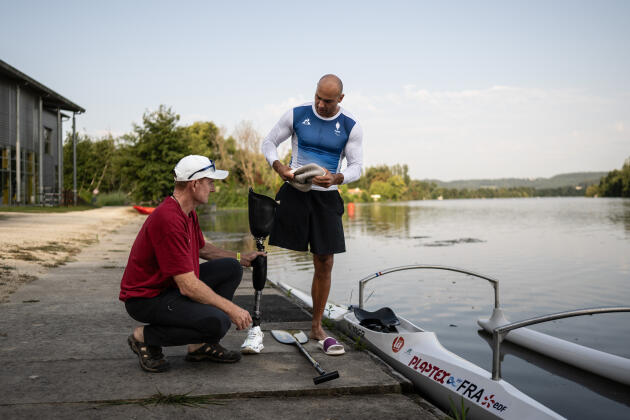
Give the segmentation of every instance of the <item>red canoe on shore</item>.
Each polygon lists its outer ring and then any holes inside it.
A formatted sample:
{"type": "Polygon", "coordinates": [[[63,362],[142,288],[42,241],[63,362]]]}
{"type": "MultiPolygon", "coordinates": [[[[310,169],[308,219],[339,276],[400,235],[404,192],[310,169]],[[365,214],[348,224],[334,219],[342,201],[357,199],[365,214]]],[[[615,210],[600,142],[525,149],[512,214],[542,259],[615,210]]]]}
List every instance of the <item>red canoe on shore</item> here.
{"type": "Polygon", "coordinates": [[[137,210],[139,213],[144,214],[151,214],[155,209],[155,207],[145,207],[134,205],[133,208],[137,210]]]}

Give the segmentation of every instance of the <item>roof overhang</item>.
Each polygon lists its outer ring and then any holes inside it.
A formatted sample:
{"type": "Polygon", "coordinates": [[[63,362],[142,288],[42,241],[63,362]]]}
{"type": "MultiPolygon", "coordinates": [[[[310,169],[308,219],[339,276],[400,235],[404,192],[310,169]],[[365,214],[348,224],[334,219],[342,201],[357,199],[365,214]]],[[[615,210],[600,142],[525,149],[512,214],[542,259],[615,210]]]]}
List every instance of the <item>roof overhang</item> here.
{"type": "Polygon", "coordinates": [[[38,93],[42,98],[44,106],[52,108],[57,108],[78,113],[84,113],[85,109],[52,90],[11,66],[2,60],[0,60],[0,74],[4,75],[14,80],[22,87],[26,87],[38,93]]]}

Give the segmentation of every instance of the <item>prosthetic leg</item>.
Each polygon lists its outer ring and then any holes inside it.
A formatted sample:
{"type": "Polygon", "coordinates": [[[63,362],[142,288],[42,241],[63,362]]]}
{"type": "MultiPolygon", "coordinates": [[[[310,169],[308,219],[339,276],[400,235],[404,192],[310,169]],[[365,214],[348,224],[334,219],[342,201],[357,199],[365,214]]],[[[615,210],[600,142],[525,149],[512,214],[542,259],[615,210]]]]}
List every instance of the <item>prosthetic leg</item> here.
{"type": "MultiPolygon", "coordinates": [[[[258,251],[264,251],[264,240],[270,233],[277,205],[276,201],[269,197],[254,193],[250,187],[248,198],[249,222],[250,230],[256,241],[256,246],[258,251]]],[[[259,353],[264,347],[262,343],[263,334],[260,327],[261,319],[260,303],[267,276],[267,256],[259,256],[252,262],[253,272],[253,285],[255,292],[253,319],[253,327],[249,330],[247,338],[241,347],[241,353],[259,353]]]]}

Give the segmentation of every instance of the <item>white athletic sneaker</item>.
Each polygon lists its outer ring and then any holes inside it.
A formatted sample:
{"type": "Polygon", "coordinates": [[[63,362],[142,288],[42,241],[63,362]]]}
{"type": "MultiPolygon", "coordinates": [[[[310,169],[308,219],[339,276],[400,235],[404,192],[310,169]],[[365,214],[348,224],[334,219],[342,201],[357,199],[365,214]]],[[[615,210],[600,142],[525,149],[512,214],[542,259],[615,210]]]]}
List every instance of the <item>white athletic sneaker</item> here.
{"type": "Polygon", "coordinates": [[[263,339],[264,335],[259,325],[254,327],[250,328],[248,335],[241,347],[241,352],[251,354],[257,354],[261,352],[264,348],[263,343],[263,339]]]}

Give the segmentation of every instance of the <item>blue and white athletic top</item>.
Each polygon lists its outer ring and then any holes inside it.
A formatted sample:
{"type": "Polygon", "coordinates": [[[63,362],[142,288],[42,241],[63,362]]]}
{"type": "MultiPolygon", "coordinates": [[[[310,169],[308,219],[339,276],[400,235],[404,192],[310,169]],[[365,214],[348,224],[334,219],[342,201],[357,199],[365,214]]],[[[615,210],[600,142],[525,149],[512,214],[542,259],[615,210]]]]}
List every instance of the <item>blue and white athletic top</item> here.
{"type": "MultiPolygon", "coordinates": [[[[333,174],[340,172],[344,175],[343,184],[350,183],[360,178],[362,165],[362,129],[354,117],[341,107],[335,116],[328,118],[320,117],[315,110],[313,101],[296,107],[284,114],[263,141],[262,150],[269,164],[272,165],[275,160],[279,160],[276,148],[290,136],[292,140],[292,154],[290,168],[295,169],[310,163],[315,163],[327,169],[333,174]],[[346,157],[347,167],[341,172],[342,161],[346,157]]],[[[325,191],[338,189],[337,185],[333,185],[327,189],[313,184],[313,190],[325,191]]]]}

